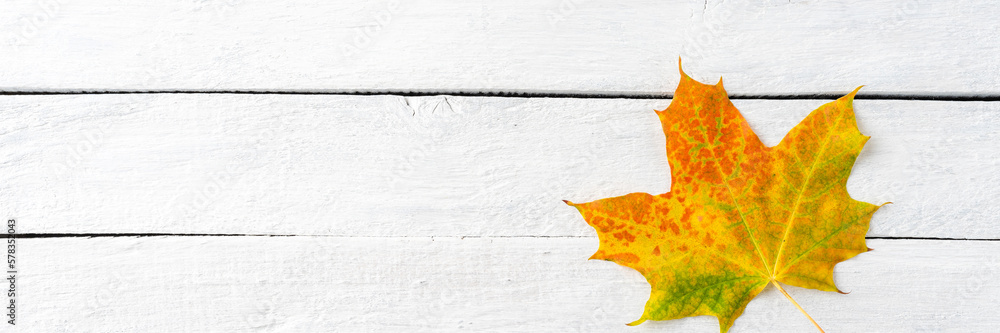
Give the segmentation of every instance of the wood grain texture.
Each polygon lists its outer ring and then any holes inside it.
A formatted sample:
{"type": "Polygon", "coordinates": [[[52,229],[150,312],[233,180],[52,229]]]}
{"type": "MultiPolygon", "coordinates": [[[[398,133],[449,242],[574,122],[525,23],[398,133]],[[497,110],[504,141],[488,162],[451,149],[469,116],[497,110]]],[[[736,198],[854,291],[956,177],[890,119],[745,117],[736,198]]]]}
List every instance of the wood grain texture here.
{"type": "Polygon", "coordinates": [[[676,60],[680,55],[694,78],[711,81],[725,76],[731,93],[751,94],[848,92],[863,83],[867,93],[961,94],[1000,94],[1000,64],[992,60],[1000,51],[1000,39],[995,38],[1000,8],[988,2],[864,1],[764,1],[751,4],[728,1],[637,1],[626,4],[582,0],[536,1],[326,1],[308,0],[273,2],[222,0],[125,3],[115,1],[7,0],[0,15],[0,55],[0,88],[8,90],[95,90],[174,89],[341,90],[520,91],[670,93],[677,82],[676,60]]]}
{"type": "MultiPolygon", "coordinates": [[[[155,237],[147,238],[31,239],[19,242],[25,260],[21,270],[19,309],[25,314],[16,325],[26,332],[153,331],[159,332],[222,331],[298,332],[333,331],[359,332],[470,331],[536,332],[540,331],[715,332],[718,324],[713,317],[697,317],[625,327],[640,315],[650,288],[638,273],[610,262],[585,260],[597,247],[597,238],[511,238],[217,237],[155,237]]],[[[1000,289],[993,281],[1000,267],[1000,242],[872,240],[869,245],[876,249],[839,265],[834,274],[838,284],[848,295],[790,287],[788,291],[830,332],[988,332],[1000,324],[994,308],[1000,289]]],[[[743,316],[737,320],[732,332],[808,332],[814,328],[776,289],[770,287],[752,302],[743,316]]]]}
{"type": "MultiPolygon", "coordinates": [[[[0,98],[0,107],[10,114],[0,122],[0,199],[4,215],[24,220],[20,233],[234,233],[363,236],[593,236],[593,231],[563,199],[582,202],[634,192],[661,193],[669,189],[669,172],[660,125],[653,110],[666,108],[670,100],[476,98],[371,96],[187,95],[87,95],[83,96],[9,96],[0,98]]],[[[999,238],[996,182],[1000,176],[1000,133],[1000,102],[868,101],[856,102],[860,132],[872,136],[856,165],[847,187],[854,198],[874,203],[895,202],[876,213],[868,236],[983,238],[999,238]]],[[[735,102],[766,145],[773,145],[809,112],[826,101],[743,101],[735,102]]]]}

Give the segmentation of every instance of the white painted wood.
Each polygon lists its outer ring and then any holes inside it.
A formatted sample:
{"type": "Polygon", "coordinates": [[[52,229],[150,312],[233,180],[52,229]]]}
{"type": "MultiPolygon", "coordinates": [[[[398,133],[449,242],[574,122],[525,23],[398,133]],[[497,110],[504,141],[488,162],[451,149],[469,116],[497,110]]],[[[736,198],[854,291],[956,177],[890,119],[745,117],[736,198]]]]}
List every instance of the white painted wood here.
{"type": "MultiPolygon", "coordinates": [[[[363,236],[592,236],[594,231],[562,199],[584,202],[634,192],[661,193],[669,189],[669,173],[661,128],[653,110],[667,107],[669,100],[548,99],[373,96],[369,97],[258,95],[91,95],[83,96],[8,96],[0,98],[0,107],[6,114],[0,124],[0,212],[24,221],[21,232],[87,233],[148,232],[181,233],[240,233],[363,236]]],[[[872,137],[855,167],[847,188],[855,198],[875,203],[893,201],[873,218],[870,236],[1000,238],[997,183],[1000,172],[1000,102],[856,101],[861,131],[872,137]]],[[[742,101],[735,101],[767,145],[773,145],[806,114],[826,101],[742,101]]]]}
{"type": "Polygon", "coordinates": [[[730,92],[744,94],[846,92],[861,84],[869,85],[864,93],[1000,94],[1000,66],[995,59],[1000,50],[1000,39],[995,38],[1000,7],[990,2],[877,1],[632,1],[627,4],[585,0],[509,1],[276,1],[210,0],[145,2],[42,0],[6,0],[0,13],[0,87],[4,89],[222,89],[341,90],[364,89],[451,91],[456,90],[672,93],[678,79],[676,60],[681,55],[694,78],[711,81],[725,76],[730,92]]]}
{"type": "MultiPolygon", "coordinates": [[[[22,256],[19,290],[20,331],[70,332],[113,331],[172,332],[217,331],[316,332],[322,331],[369,332],[454,331],[554,332],[718,332],[717,323],[713,317],[697,317],[625,327],[640,315],[650,289],[639,273],[609,262],[585,260],[597,247],[597,238],[396,238],[332,237],[226,238],[158,237],[154,238],[35,239],[19,240],[22,256]]],[[[1000,324],[994,310],[1000,289],[994,282],[1000,268],[1000,243],[963,241],[903,241],[871,240],[873,250],[837,266],[835,280],[848,295],[791,287],[785,289],[829,332],[990,332],[1000,324]]],[[[731,332],[811,332],[813,327],[774,287],[768,287],[736,322],[731,332]]]]}

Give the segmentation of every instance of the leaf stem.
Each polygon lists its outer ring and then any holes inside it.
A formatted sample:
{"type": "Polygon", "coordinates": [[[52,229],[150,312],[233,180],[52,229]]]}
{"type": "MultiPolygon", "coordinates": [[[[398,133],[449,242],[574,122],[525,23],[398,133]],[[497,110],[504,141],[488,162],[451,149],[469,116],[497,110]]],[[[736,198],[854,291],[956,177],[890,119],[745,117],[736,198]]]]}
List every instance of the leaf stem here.
{"type": "Polygon", "coordinates": [[[777,281],[772,279],[771,283],[776,286],[779,291],[795,305],[798,309],[800,311],[810,320],[821,333],[826,333],[811,316],[791,297],[782,287],[777,281]]]}

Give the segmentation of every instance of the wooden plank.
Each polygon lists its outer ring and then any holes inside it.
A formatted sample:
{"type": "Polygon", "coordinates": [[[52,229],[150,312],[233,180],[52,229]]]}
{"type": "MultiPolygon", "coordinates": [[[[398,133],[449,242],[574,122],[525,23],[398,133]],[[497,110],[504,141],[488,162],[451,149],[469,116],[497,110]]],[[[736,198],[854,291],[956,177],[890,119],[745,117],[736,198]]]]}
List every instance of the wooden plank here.
{"type": "MultiPolygon", "coordinates": [[[[124,331],[385,331],[458,330],[521,332],[538,331],[717,332],[717,322],[710,316],[663,322],[649,322],[633,329],[624,325],[639,317],[650,289],[639,273],[609,262],[584,260],[598,247],[596,238],[461,238],[219,237],[155,237],[151,238],[31,239],[19,240],[20,278],[17,282],[18,330],[55,332],[124,331]]],[[[876,249],[839,265],[834,274],[838,284],[848,295],[790,287],[788,291],[829,332],[859,332],[988,331],[1000,325],[1000,318],[993,315],[1000,288],[993,282],[1000,271],[1000,242],[873,240],[869,245],[876,249]]],[[[807,332],[814,328],[774,287],[768,287],[736,322],[731,332],[807,332]]]]}
{"type": "MultiPolygon", "coordinates": [[[[8,96],[0,98],[0,109],[8,110],[0,125],[0,200],[3,214],[27,221],[21,232],[84,233],[249,233],[356,236],[593,236],[593,230],[562,199],[584,202],[633,192],[664,193],[669,187],[669,173],[659,121],[652,110],[666,108],[668,100],[545,99],[370,96],[180,95],[90,95],[82,96],[8,96]]],[[[877,203],[893,201],[875,216],[869,236],[1000,238],[1000,213],[993,203],[1000,199],[1000,189],[993,185],[1000,174],[1000,102],[857,101],[857,112],[862,132],[872,137],[855,167],[847,188],[856,199],[877,203]]],[[[826,101],[756,101],[736,101],[765,144],[773,145],[806,114],[826,101]]]]}
{"type": "Polygon", "coordinates": [[[995,55],[1000,53],[1000,40],[994,37],[1000,8],[988,2],[862,1],[773,1],[746,3],[720,1],[633,1],[627,5],[578,0],[497,2],[493,1],[324,1],[266,2],[230,0],[130,3],[111,1],[18,0],[5,2],[0,21],[6,23],[0,31],[0,87],[6,90],[159,89],[355,90],[519,91],[672,93],[678,78],[676,62],[679,55],[695,78],[712,81],[723,75],[732,93],[747,94],[846,92],[861,84],[869,85],[863,93],[1000,94],[1000,77],[995,55]]]}

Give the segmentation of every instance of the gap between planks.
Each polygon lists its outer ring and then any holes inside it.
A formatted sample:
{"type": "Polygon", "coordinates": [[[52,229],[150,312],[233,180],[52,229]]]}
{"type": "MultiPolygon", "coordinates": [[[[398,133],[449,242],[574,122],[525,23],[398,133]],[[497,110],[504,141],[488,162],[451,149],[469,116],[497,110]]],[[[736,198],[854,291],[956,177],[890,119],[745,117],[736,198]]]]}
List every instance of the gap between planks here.
{"type": "MultiPolygon", "coordinates": [[[[524,98],[562,98],[585,99],[673,99],[673,94],[659,94],[624,92],[575,92],[553,91],[487,91],[465,90],[446,91],[424,90],[8,90],[4,91],[0,90],[0,96],[47,95],[122,95],[145,94],[188,94],[211,95],[330,95],[353,96],[388,96],[421,97],[446,95],[460,97],[501,97],[524,98]]],[[[860,100],[906,100],[939,101],[976,101],[981,102],[1000,101],[1000,94],[964,94],[960,93],[948,94],[872,93],[868,94],[860,93],[854,98],[860,100]]],[[[847,93],[795,93],[793,94],[731,94],[728,98],[736,100],[801,100],[838,99],[847,93]]]]}
{"type": "MultiPolygon", "coordinates": [[[[214,234],[194,233],[23,233],[11,235],[15,238],[95,238],[118,237],[242,237],[312,237],[335,238],[422,238],[464,239],[466,238],[479,239],[542,238],[585,239],[598,238],[594,236],[555,236],[533,235],[517,235],[483,236],[478,235],[462,236],[356,236],[334,235],[310,235],[288,234],[232,234],[218,233],[214,234]]],[[[937,237],[902,237],[874,236],[865,239],[888,240],[915,240],[938,241],[983,241],[987,242],[1000,241],[1000,239],[986,238],[959,238],[937,237]]]]}

